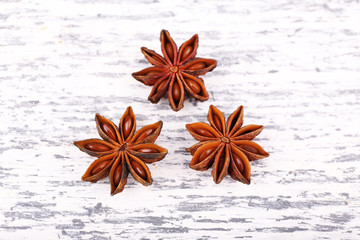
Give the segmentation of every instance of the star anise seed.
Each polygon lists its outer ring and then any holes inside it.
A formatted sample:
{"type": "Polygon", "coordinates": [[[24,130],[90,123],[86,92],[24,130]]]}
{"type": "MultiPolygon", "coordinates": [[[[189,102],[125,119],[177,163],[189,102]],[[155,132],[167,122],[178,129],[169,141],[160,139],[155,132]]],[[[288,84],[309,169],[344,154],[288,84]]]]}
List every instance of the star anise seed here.
{"type": "Polygon", "coordinates": [[[185,97],[185,91],[190,96],[200,101],[208,100],[209,96],[205,88],[204,81],[199,76],[211,71],[216,67],[217,63],[215,59],[195,58],[198,46],[198,36],[197,34],[181,45],[179,49],[171,37],[168,31],[162,30],[160,35],[161,49],[164,57],[163,57],[152,50],[142,47],[141,50],[145,57],[153,66],[132,74],[133,77],[144,84],[150,86],[154,86],[148,98],[153,103],[157,103],[167,92],[168,96],[169,104],[174,111],[178,111],[183,108],[183,104],[185,97]]]}
{"type": "Polygon", "coordinates": [[[99,157],[88,168],[82,178],[83,181],[89,181],[94,183],[110,174],[111,194],[112,195],[122,192],[126,183],[129,171],[135,180],[146,186],[152,184],[152,179],[150,171],[145,163],[151,163],[162,160],[167,155],[167,149],[160,147],[154,143],[160,133],[162,126],[162,121],[143,127],[135,133],[136,127],[136,119],[131,107],[128,107],[122,117],[118,128],[113,122],[98,114],[95,117],[97,130],[100,136],[103,140],[97,139],[91,139],[74,142],[75,145],[81,150],[92,156],[99,157]]]}
{"type": "Polygon", "coordinates": [[[230,115],[226,121],[223,113],[214,106],[212,104],[209,109],[208,118],[210,125],[206,123],[200,122],[185,125],[187,129],[194,138],[200,142],[187,149],[193,156],[190,164],[190,168],[200,171],[204,171],[213,166],[212,175],[215,183],[219,184],[228,173],[235,180],[242,182],[246,184],[250,184],[250,178],[251,174],[249,161],[253,161],[270,156],[264,149],[257,144],[251,141],[262,131],[263,126],[259,125],[249,125],[242,127],[243,121],[243,107],[241,106],[234,112],[230,115]]]}

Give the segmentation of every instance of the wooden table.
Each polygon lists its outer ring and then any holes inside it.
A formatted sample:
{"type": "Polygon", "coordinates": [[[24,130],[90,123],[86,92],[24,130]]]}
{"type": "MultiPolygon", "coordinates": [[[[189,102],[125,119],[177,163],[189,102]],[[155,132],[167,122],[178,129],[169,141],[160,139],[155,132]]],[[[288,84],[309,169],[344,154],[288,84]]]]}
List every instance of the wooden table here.
{"type": "Polygon", "coordinates": [[[49,1],[0,1],[0,224],[0,239],[317,239],[360,239],[360,104],[360,1],[269,1],[149,1],[103,1],[91,0],[49,1]],[[98,137],[94,119],[95,113],[100,113],[117,123],[125,110],[131,104],[136,115],[138,128],[162,120],[165,125],[156,143],[168,149],[168,156],[162,161],[149,165],[154,181],[150,187],[144,187],[129,176],[128,183],[122,193],[111,197],[108,177],[95,184],[81,181],[80,178],[94,158],[80,152],[72,141],[98,137]],[[244,124],[258,124],[266,126],[255,141],[270,153],[270,157],[252,163],[252,184],[246,185],[234,181],[228,176],[218,185],[213,182],[210,170],[203,172],[192,171],[188,166],[192,156],[184,150],[196,142],[185,129],[185,124],[206,120],[206,114],[211,103],[228,115],[241,105],[245,107],[244,124]],[[184,109],[178,112],[171,111],[165,98],[155,105],[146,100],[152,89],[131,78],[131,73],[150,66],[140,52],[140,47],[145,46],[160,52],[159,36],[161,29],[168,29],[178,46],[197,32],[200,38],[198,56],[217,59],[218,67],[203,78],[211,98],[204,103],[186,99],[184,109]]]}

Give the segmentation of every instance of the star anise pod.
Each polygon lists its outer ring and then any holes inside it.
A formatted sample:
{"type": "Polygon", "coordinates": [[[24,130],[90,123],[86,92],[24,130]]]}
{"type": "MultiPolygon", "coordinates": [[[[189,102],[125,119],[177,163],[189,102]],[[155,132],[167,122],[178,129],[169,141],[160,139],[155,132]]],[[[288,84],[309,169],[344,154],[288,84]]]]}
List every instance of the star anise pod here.
{"type": "Polygon", "coordinates": [[[183,104],[185,97],[185,91],[192,97],[198,100],[203,101],[207,100],[209,96],[205,88],[203,79],[198,77],[200,75],[204,75],[215,68],[217,64],[216,60],[212,59],[199,58],[195,58],[198,46],[198,35],[196,34],[187,41],[182,44],[179,49],[171,37],[168,31],[162,29],[160,36],[161,46],[161,50],[164,56],[163,57],[152,50],[142,47],[141,50],[145,57],[153,66],[132,74],[133,77],[144,84],[150,86],[154,86],[148,98],[152,103],[157,103],[167,92],[168,96],[169,104],[174,111],[177,111],[183,108],[183,104]]]}
{"type": "Polygon", "coordinates": [[[210,124],[199,122],[185,125],[187,129],[194,138],[200,142],[187,149],[193,156],[189,167],[195,170],[204,171],[212,166],[212,175],[215,183],[219,184],[228,173],[235,180],[240,181],[246,184],[250,184],[250,161],[261,159],[270,156],[265,150],[257,144],[251,141],[262,131],[263,126],[259,125],[249,125],[242,127],[243,121],[243,107],[241,106],[229,116],[226,122],[223,113],[211,104],[207,118],[210,124]]]}
{"type": "Polygon", "coordinates": [[[97,139],[91,139],[74,142],[75,145],[81,150],[92,156],[99,157],[88,168],[82,178],[83,181],[88,181],[94,183],[110,174],[111,194],[112,195],[122,192],[127,181],[129,171],[135,180],[146,186],[152,184],[152,179],[150,171],[145,163],[152,163],[163,159],[167,153],[167,149],[160,147],[154,143],[160,133],[162,126],[162,121],[143,127],[135,133],[136,127],[136,119],[131,107],[128,107],[122,117],[118,128],[112,121],[98,114],[95,117],[97,129],[99,134],[103,140],[97,139]]]}

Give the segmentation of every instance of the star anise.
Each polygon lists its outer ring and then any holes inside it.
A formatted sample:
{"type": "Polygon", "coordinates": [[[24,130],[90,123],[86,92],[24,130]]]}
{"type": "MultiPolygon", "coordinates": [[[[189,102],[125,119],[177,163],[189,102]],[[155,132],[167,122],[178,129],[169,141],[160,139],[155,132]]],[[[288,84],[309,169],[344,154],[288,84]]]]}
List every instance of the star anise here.
{"type": "Polygon", "coordinates": [[[112,195],[122,192],[127,181],[129,171],[135,180],[146,186],[152,184],[152,178],[149,169],[145,163],[151,163],[163,159],[167,153],[167,149],[160,147],[154,143],[160,133],[162,126],[162,121],[143,127],[135,133],[136,127],[136,119],[131,107],[128,107],[122,117],[118,128],[113,122],[98,114],[95,117],[97,129],[99,134],[104,140],[96,139],[91,139],[74,142],[77,147],[88,154],[99,158],[91,164],[82,177],[82,181],[88,181],[94,183],[110,174],[111,194],[112,195]]]}
{"type": "Polygon", "coordinates": [[[212,172],[213,179],[218,185],[228,173],[235,180],[240,181],[246,184],[250,184],[250,161],[261,159],[270,156],[265,150],[257,144],[251,141],[262,131],[263,126],[259,125],[249,125],[242,127],[243,121],[243,107],[241,106],[229,116],[226,122],[223,113],[211,104],[207,118],[210,124],[199,122],[185,125],[187,129],[194,138],[200,142],[187,149],[193,156],[189,167],[195,170],[204,171],[213,165],[212,172]]]}
{"type": "Polygon", "coordinates": [[[148,98],[152,103],[156,103],[168,92],[168,96],[169,104],[174,111],[177,111],[183,108],[183,104],[185,97],[185,91],[192,97],[198,100],[203,101],[207,100],[209,96],[205,88],[203,79],[198,77],[200,75],[204,75],[215,68],[217,64],[216,60],[212,59],[199,58],[195,58],[198,46],[198,35],[196,34],[187,41],[182,44],[179,49],[171,37],[168,31],[162,29],[160,36],[161,46],[161,50],[164,56],[163,57],[152,50],[142,47],[141,50],[145,57],[153,66],[132,74],[133,77],[144,84],[150,86],[154,86],[148,98]]]}

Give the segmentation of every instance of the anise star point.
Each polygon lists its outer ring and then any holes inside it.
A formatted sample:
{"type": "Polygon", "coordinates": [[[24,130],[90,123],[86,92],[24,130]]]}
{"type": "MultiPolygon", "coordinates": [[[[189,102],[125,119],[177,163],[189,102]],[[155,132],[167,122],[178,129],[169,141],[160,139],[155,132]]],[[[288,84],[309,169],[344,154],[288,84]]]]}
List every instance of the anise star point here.
{"type": "Polygon", "coordinates": [[[127,178],[129,173],[133,176],[135,180],[146,186],[150,185],[152,182],[151,174],[146,164],[162,160],[167,155],[167,150],[155,144],[154,143],[160,133],[162,126],[162,121],[148,125],[140,129],[136,133],[136,119],[131,107],[128,107],[122,117],[118,128],[113,122],[99,114],[95,114],[96,126],[99,134],[102,139],[90,139],[73,142],[80,150],[92,156],[99,157],[88,168],[81,179],[87,181],[94,183],[101,179],[110,175],[111,194],[112,195],[122,192],[127,182],[127,178]]]}
{"type": "Polygon", "coordinates": [[[148,62],[154,66],[152,67],[146,68],[138,72],[133,73],[132,76],[137,80],[148,86],[154,86],[148,98],[152,103],[157,103],[167,92],[170,107],[175,111],[182,109],[185,98],[185,93],[194,98],[200,101],[206,101],[209,97],[208,93],[206,90],[203,79],[199,77],[199,76],[211,71],[216,67],[217,63],[215,59],[195,58],[198,46],[198,35],[196,34],[181,45],[179,49],[167,30],[162,30],[160,35],[161,49],[163,56],[159,55],[154,51],[142,46],[141,50],[148,62]]]}
{"type": "Polygon", "coordinates": [[[228,173],[233,179],[246,184],[250,184],[251,169],[250,165],[250,161],[261,159],[270,155],[259,145],[252,141],[262,130],[264,126],[258,125],[249,125],[242,127],[243,121],[243,107],[241,106],[230,115],[226,121],[223,113],[214,106],[212,104],[209,109],[208,118],[210,125],[206,123],[200,122],[185,125],[188,131],[199,142],[192,146],[186,149],[193,157],[190,163],[190,168],[200,171],[204,171],[212,166],[212,176],[215,183],[220,183],[228,173]]]}

